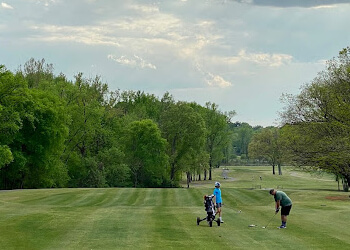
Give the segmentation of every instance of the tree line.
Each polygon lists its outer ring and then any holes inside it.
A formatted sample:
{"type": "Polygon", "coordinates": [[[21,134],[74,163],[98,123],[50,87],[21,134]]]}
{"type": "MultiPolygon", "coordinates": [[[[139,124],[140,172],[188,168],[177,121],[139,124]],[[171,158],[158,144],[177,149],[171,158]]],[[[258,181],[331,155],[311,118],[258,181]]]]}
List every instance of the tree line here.
{"type": "Polygon", "coordinates": [[[175,101],[169,93],[165,93],[161,98],[139,91],[110,91],[107,84],[103,83],[99,77],[85,79],[82,73],[78,73],[71,82],[63,73],[54,76],[54,67],[43,60],[36,60],[32,58],[15,72],[8,71],[4,65],[0,66],[0,189],[62,187],[177,187],[184,173],[189,183],[194,178],[198,180],[211,179],[211,169],[222,164],[228,164],[239,155],[247,153],[248,140],[241,138],[246,127],[253,129],[247,124],[230,122],[235,112],[221,112],[217,104],[209,102],[202,106],[194,102],[175,101]]]}

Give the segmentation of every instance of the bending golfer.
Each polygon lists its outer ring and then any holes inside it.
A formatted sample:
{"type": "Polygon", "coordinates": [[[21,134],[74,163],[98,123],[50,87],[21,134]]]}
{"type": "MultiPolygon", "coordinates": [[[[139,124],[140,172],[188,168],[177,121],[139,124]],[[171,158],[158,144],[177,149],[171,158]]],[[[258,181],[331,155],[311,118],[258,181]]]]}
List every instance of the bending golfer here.
{"type": "Polygon", "coordinates": [[[273,195],[276,203],[276,211],[275,209],[276,215],[279,211],[280,210],[280,206],[282,207],[281,212],[281,219],[282,223],[280,227],[279,228],[281,229],[286,228],[287,217],[289,214],[292,207],[292,202],[290,198],[282,191],[278,191],[274,189],[272,189],[268,192],[272,195],[273,195]]]}
{"type": "Polygon", "coordinates": [[[222,200],[221,193],[220,184],[219,182],[215,182],[215,188],[213,192],[214,198],[214,204],[216,203],[217,212],[219,215],[219,219],[221,223],[224,223],[224,221],[223,221],[221,216],[222,212],[221,210],[222,204],[222,200]]]}

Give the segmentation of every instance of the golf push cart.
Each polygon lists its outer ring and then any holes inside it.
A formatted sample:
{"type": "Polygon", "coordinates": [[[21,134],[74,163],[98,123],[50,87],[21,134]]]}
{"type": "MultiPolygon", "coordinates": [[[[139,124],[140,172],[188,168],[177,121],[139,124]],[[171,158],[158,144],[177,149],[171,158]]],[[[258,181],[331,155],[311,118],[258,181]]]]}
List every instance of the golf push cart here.
{"type": "Polygon", "coordinates": [[[199,218],[201,217],[197,217],[197,224],[198,226],[200,222],[206,220],[210,227],[212,227],[213,221],[215,221],[216,222],[219,227],[220,225],[220,219],[217,219],[215,220],[215,207],[213,201],[213,195],[205,195],[204,197],[204,201],[205,211],[207,212],[207,216],[205,218],[201,219],[199,218]]]}

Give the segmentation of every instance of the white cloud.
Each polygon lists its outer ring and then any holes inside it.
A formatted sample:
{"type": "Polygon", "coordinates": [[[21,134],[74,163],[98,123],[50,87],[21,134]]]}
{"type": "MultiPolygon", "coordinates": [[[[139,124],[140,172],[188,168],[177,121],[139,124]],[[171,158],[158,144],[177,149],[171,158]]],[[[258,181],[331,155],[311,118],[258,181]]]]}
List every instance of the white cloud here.
{"type": "Polygon", "coordinates": [[[129,8],[130,9],[138,11],[145,13],[150,13],[159,12],[159,10],[158,6],[154,5],[141,5],[133,4],[128,6],[129,8]]]}
{"type": "Polygon", "coordinates": [[[7,9],[14,9],[12,6],[6,3],[2,2],[1,5],[2,8],[7,9]]]}
{"type": "Polygon", "coordinates": [[[107,58],[116,62],[122,65],[131,66],[129,67],[145,69],[146,68],[153,69],[157,69],[156,66],[151,63],[148,62],[142,58],[136,55],[135,55],[132,57],[122,56],[118,58],[116,56],[112,55],[108,55],[107,58]]]}
{"type": "Polygon", "coordinates": [[[45,5],[43,6],[48,7],[53,4],[55,4],[60,0],[38,0],[36,3],[40,5],[45,5]]]}
{"type": "Polygon", "coordinates": [[[224,88],[227,87],[232,86],[232,83],[223,79],[221,76],[217,75],[215,75],[209,72],[208,74],[208,78],[207,76],[206,81],[209,86],[216,87],[224,88]]]}
{"type": "Polygon", "coordinates": [[[319,5],[321,6],[316,6],[310,8],[312,9],[323,9],[336,8],[336,6],[334,5],[319,5]]]}
{"type": "MultiPolygon", "coordinates": [[[[257,74],[256,69],[257,68],[253,66],[257,64],[267,68],[277,68],[282,66],[291,64],[293,57],[289,55],[276,53],[271,54],[267,53],[248,53],[242,49],[237,56],[207,56],[205,60],[198,60],[195,64],[196,70],[202,74],[207,85],[211,87],[215,87],[224,88],[232,86],[232,81],[226,79],[221,75],[224,74],[246,76],[253,76],[257,74]],[[212,69],[209,71],[205,69],[210,67],[212,69]],[[205,62],[205,66],[203,63],[199,63],[199,61],[205,62]],[[217,73],[209,72],[213,70],[217,73]]],[[[192,55],[195,57],[195,54],[192,55]]]]}
{"type": "Polygon", "coordinates": [[[291,62],[293,58],[291,55],[283,54],[278,54],[258,53],[246,53],[246,51],[245,50],[241,50],[238,55],[238,57],[242,60],[272,67],[277,67],[282,65],[291,63],[291,62]]]}
{"type": "Polygon", "coordinates": [[[198,72],[200,72],[204,77],[204,79],[208,86],[213,87],[215,87],[224,88],[232,86],[232,83],[226,80],[222,77],[220,75],[214,74],[210,72],[207,72],[203,70],[201,65],[197,62],[195,65],[196,68],[198,72]]]}
{"type": "Polygon", "coordinates": [[[31,30],[39,32],[39,34],[33,35],[28,40],[51,42],[73,42],[86,44],[91,45],[107,45],[119,47],[120,45],[118,41],[118,38],[108,35],[108,31],[107,31],[101,26],[67,26],[45,25],[37,25],[33,26],[29,26],[31,30]]]}
{"type": "Polygon", "coordinates": [[[329,60],[326,60],[322,59],[324,60],[319,60],[314,63],[315,64],[325,65],[326,67],[326,65],[328,61],[329,60]]]}

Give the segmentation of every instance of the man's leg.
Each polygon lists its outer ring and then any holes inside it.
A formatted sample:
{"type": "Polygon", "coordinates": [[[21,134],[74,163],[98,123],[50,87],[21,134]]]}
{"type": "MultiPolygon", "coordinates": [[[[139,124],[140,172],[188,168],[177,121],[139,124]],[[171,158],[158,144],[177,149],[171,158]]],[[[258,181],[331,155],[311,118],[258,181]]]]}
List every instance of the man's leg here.
{"type": "Polygon", "coordinates": [[[221,204],[217,204],[217,214],[218,212],[220,222],[223,222],[222,217],[222,215],[221,204]]]}
{"type": "Polygon", "coordinates": [[[287,215],[282,215],[281,217],[282,223],[284,225],[284,227],[287,221],[287,215]]]}
{"type": "Polygon", "coordinates": [[[282,223],[281,228],[285,228],[286,227],[287,217],[289,214],[292,206],[288,206],[286,207],[282,207],[281,214],[281,219],[282,223]]]}
{"type": "Polygon", "coordinates": [[[287,217],[286,215],[282,215],[281,213],[281,226],[278,228],[282,228],[286,227],[286,223],[287,217]]]}

